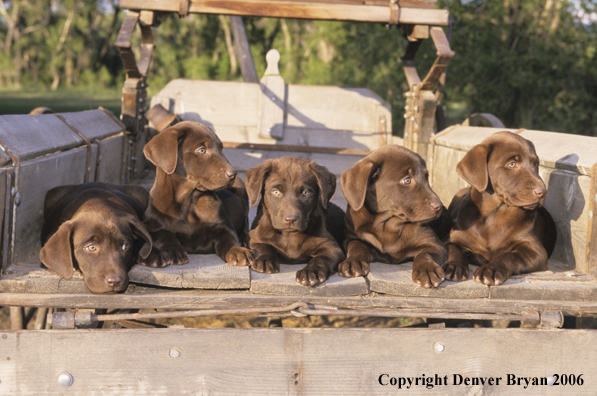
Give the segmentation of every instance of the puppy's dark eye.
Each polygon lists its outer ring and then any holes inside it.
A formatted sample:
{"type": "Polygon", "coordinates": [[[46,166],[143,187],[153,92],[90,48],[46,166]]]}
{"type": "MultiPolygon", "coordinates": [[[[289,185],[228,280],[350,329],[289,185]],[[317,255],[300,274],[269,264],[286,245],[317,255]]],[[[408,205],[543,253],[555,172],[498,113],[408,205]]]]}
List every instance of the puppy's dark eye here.
{"type": "Polygon", "coordinates": [[[307,190],[303,190],[302,195],[302,196],[306,196],[305,197],[310,195],[310,192],[307,190]]]}
{"type": "Polygon", "coordinates": [[[121,247],[122,250],[124,251],[128,251],[130,247],[130,244],[128,243],[124,243],[121,247]]]}
{"type": "Polygon", "coordinates": [[[516,162],[514,161],[512,161],[510,162],[506,165],[508,168],[514,168],[516,166],[516,162]]]}
{"type": "Polygon", "coordinates": [[[406,185],[410,185],[411,183],[411,177],[406,177],[400,181],[401,184],[406,185]]]}
{"type": "Polygon", "coordinates": [[[277,197],[279,197],[281,194],[282,193],[278,190],[275,189],[271,191],[272,195],[273,195],[277,197]]]}
{"type": "Polygon", "coordinates": [[[97,247],[93,244],[86,245],[84,249],[89,252],[93,252],[97,251],[97,247]]]}
{"type": "Polygon", "coordinates": [[[196,153],[201,154],[205,154],[206,150],[206,148],[205,147],[201,147],[197,149],[196,152],[196,153]]]}

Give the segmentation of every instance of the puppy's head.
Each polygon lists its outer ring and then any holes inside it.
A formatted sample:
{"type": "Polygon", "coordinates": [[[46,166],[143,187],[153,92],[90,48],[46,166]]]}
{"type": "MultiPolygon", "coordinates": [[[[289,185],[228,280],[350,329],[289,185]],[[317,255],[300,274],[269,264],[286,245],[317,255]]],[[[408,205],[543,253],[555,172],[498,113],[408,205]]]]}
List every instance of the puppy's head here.
{"type": "Polygon", "coordinates": [[[71,279],[74,268],[78,268],[81,272],[88,288],[94,293],[117,292],[125,291],[129,283],[128,272],[138,254],[145,259],[152,249],[152,239],[145,227],[135,215],[128,213],[120,212],[92,200],[82,206],[77,212],[72,219],[61,224],[57,231],[50,237],[41,249],[40,258],[43,264],[66,279],[71,279]]]}
{"type": "Polygon", "coordinates": [[[237,173],[223,154],[223,145],[217,135],[208,127],[197,122],[186,121],[177,124],[161,132],[146,144],[144,148],[144,153],[147,159],[168,174],[175,173],[187,178],[199,191],[215,191],[231,187],[236,177],[237,173]]]}
{"type": "Polygon", "coordinates": [[[298,231],[303,232],[307,229],[310,217],[319,204],[325,209],[335,191],[336,179],[334,175],[325,168],[305,159],[290,157],[267,160],[246,172],[245,182],[251,205],[256,205],[261,194],[264,206],[271,219],[273,227],[279,230],[289,232],[298,231]]]}
{"type": "Polygon", "coordinates": [[[417,154],[403,147],[395,145],[389,145],[378,149],[358,162],[350,169],[344,172],[341,177],[341,184],[342,190],[351,208],[358,211],[364,208],[372,214],[385,213],[406,222],[419,222],[431,220],[437,218],[441,212],[442,204],[439,198],[431,189],[428,183],[428,172],[423,159],[417,154]]]}
{"type": "Polygon", "coordinates": [[[516,134],[507,131],[503,131],[494,134],[485,139],[479,144],[473,147],[457,165],[457,173],[474,188],[479,191],[485,191],[496,194],[503,202],[510,206],[517,206],[526,209],[533,209],[544,204],[546,194],[546,187],[538,173],[539,159],[535,151],[534,145],[529,141],[516,134]]]}

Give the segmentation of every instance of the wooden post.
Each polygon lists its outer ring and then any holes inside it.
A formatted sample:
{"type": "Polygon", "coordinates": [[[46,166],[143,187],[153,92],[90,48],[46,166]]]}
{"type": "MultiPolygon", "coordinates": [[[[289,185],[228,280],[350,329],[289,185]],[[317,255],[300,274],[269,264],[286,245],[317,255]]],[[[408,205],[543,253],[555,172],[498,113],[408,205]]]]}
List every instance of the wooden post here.
{"type": "Polygon", "coordinates": [[[11,330],[22,330],[24,327],[24,312],[23,307],[10,307],[11,330]]]}
{"type": "Polygon", "coordinates": [[[240,67],[244,82],[249,82],[256,83],[259,81],[250,49],[249,43],[246,34],[245,27],[241,16],[231,16],[230,18],[232,27],[232,31],[234,39],[234,44],[235,50],[239,59],[240,67]]]}
{"type": "Polygon", "coordinates": [[[258,129],[260,137],[278,139],[282,139],[284,135],[284,127],[285,109],[287,100],[285,80],[279,75],[278,63],[280,59],[280,55],[277,50],[273,49],[266,54],[267,67],[265,73],[260,82],[261,92],[259,108],[259,124],[258,129]]]}

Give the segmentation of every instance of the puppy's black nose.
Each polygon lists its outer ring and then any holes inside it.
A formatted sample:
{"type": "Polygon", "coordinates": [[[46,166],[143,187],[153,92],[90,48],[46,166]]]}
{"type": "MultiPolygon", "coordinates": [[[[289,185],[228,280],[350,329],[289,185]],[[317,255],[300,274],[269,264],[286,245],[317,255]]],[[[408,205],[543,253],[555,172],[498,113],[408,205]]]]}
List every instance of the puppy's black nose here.
{"type": "Polygon", "coordinates": [[[122,282],[123,280],[121,276],[115,275],[108,275],[105,279],[105,281],[106,283],[114,288],[119,286],[122,282]]]}
{"type": "Polygon", "coordinates": [[[441,202],[439,201],[432,201],[431,200],[430,205],[434,211],[435,209],[436,213],[437,211],[441,210],[442,206],[441,202]]]}
{"type": "Polygon", "coordinates": [[[533,191],[536,196],[536,197],[541,198],[546,194],[546,188],[542,187],[537,187],[539,188],[535,188],[533,191]]]}
{"type": "Polygon", "coordinates": [[[226,171],[225,175],[229,178],[232,179],[233,179],[237,176],[237,172],[233,170],[231,171],[226,171]]]}
{"type": "Polygon", "coordinates": [[[290,225],[295,224],[298,219],[298,217],[293,215],[292,216],[288,216],[284,217],[284,222],[290,225]]]}

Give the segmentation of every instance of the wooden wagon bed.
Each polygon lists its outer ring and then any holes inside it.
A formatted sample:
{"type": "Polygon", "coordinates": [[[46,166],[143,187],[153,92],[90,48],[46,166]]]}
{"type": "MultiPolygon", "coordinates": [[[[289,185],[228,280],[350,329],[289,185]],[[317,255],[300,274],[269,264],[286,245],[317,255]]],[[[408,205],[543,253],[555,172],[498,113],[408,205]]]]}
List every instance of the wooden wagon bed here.
{"type": "MultiPolygon", "coordinates": [[[[425,289],[411,282],[412,264],[390,265],[373,262],[368,277],[348,279],[335,275],[317,288],[302,287],[293,280],[298,266],[282,265],[282,273],[269,275],[227,265],[215,255],[191,255],[189,265],[159,269],[134,266],[128,291],[120,294],[92,294],[78,274],[68,281],[41,268],[38,258],[42,200],[46,190],[56,185],[96,181],[151,185],[141,149],[161,120],[153,119],[148,129],[149,107],[167,112],[167,124],[177,119],[201,121],[213,127],[224,142],[225,154],[241,175],[265,159],[289,155],[308,158],[328,167],[337,177],[369,152],[386,144],[402,144],[426,158],[432,186],[446,204],[463,183],[453,170],[466,151],[497,129],[472,127],[470,121],[438,132],[437,98],[452,51],[442,27],[449,23],[448,11],[436,9],[434,0],[120,0],[120,7],[129,9],[116,41],[127,73],[120,120],[104,110],[56,115],[0,117],[0,202],[2,269],[0,280],[0,306],[56,308],[48,317],[50,330],[0,331],[0,394],[15,395],[64,394],[97,395],[270,394],[396,394],[403,392],[445,395],[525,394],[594,395],[597,389],[593,358],[597,351],[597,330],[562,330],[565,316],[597,316],[597,187],[597,139],[535,131],[511,130],[535,142],[541,161],[540,173],[549,186],[546,206],[554,216],[560,237],[548,271],[511,277],[503,286],[491,287],[472,282],[445,282],[435,289],[425,289]],[[174,80],[148,103],[146,79],[153,48],[152,32],[162,13],[196,13],[355,21],[401,25],[409,43],[402,62],[410,89],[406,94],[404,139],[393,137],[390,107],[369,89],[286,85],[272,59],[264,77],[258,80],[249,55],[242,64],[244,82],[174,80]],[[436,319],[428,328],[347,328],[187,329],[176,327],[157,329],[142,321],[149,318],[224,315],[240,318],[249,315],[267,316],[412,317],[436,319]],[[424,78],[419,78],[413,60],[421,41],[431,37],[437,49],[437,60],[424,78]],[[508,329],[445,328],[448,319],[463,321],[502,319],[521,323],[524,328],[508,329]],[[135,329],[96,329],[97,322],[118,321],[143,327],[135,329]],[[142,33],[138,62],[131,47],[137,25],[142,33]],[[555,374],[567,382],[549,386],[546,381],[555,374]],[[406,386],[407,378],[420,380],[418,385],[406,386]]],[[[234,18],[237,45],[247,54],[248,44],[242,37],[242,21],[234,18]]],[[[333,201],[342,206],[347,205],[338,186],[333,201]]]]}

